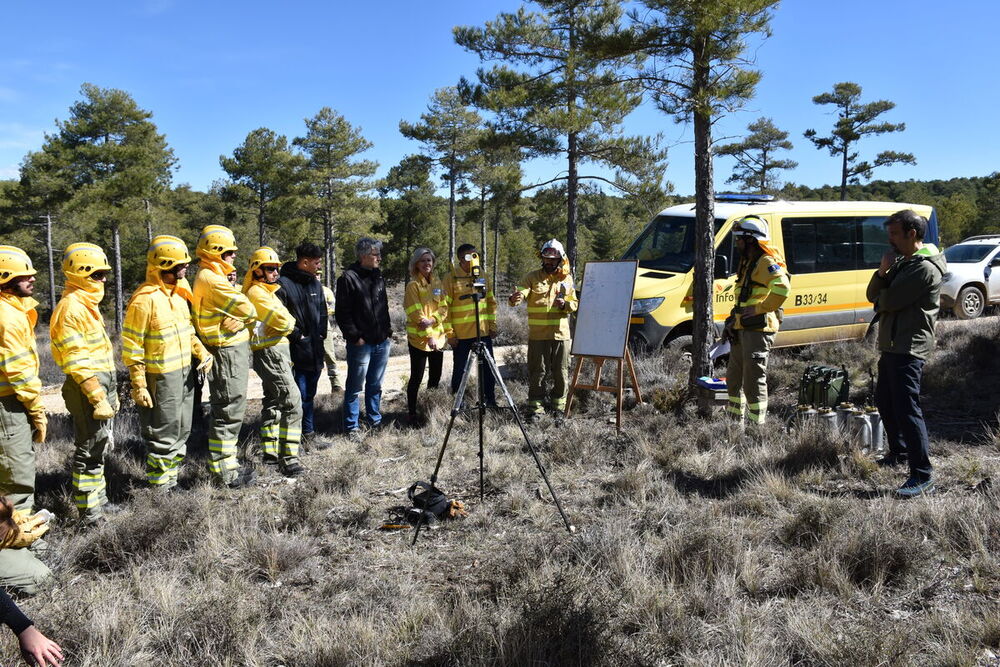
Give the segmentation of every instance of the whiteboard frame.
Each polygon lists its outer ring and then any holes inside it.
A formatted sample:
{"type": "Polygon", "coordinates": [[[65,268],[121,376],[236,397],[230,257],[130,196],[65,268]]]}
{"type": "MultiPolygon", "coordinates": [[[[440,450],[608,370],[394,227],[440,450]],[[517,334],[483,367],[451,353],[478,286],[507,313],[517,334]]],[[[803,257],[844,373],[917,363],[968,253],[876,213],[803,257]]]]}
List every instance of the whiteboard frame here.
{"type": "MultiPolygon", "coordinates": [[[[574,355],[621,359],[625,357],[628,339],[628,335],[631,324],[631,306],[633,298],[635,280],[638,270],[638,260],[599,260],[587,262],[584,268],[582,291],[579,303],[571,353],[574,355]],[[579,333],[581,324],[586,322],[583,316],[587,302],[587,295],[593,292],[587,290],[587,271],[590,265],[608,264],[627,265],[632,266],[631,278],[627,284],[628,302],[629,306],[623,324],[623,330],[621,336],[621,347],[619,352],[614,355],[594,354],[590,351],[579,349],[580,341],[579,333]]],[[[622,283],[623,290],[626,283],[622,283]]]]}

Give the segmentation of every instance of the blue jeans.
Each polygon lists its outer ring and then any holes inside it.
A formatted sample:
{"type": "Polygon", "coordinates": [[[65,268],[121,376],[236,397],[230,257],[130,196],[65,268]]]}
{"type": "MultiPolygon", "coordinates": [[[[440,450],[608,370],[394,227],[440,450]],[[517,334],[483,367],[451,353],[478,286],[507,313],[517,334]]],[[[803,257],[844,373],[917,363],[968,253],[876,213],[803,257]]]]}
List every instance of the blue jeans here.
{"type": "Polygon", "coordinates": [[[314,398],[317,392],[317,388],[321,370],[315,370],[303,371],[293,367],[293,375],[301,395],[302,413],[302,435],[306,435],[314,432],[314,398]]]}
{"type": "Polygon", "coordinates": [[[371,425],[375,426],[381,423],[382,417],[380,410],[383,377],[388,363],[391,344],[391,338],[378,344],[346,345],[348,370],[343,405],[345,431],[349,432],[359,428],[359,396],[363,386],[365,394],[365,419],[371,425]]]}

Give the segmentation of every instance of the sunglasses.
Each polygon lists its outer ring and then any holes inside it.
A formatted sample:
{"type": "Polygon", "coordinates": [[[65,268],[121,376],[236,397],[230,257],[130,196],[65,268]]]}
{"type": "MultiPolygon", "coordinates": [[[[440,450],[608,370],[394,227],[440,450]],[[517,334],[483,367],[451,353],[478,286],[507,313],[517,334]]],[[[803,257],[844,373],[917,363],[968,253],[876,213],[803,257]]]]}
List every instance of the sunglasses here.
{"type": "Polygon", "coordinates": [[[97,271],[90,274],[90,278],[97,281],[104,280],[108,277],[108,271],[97,271]]]}
{"type": "Polygon", "coordinates": [[[275,266],[264,266],[260,267],[262,271],[268,273],[277,272],[279,271],[279,267],[275,266]]]}

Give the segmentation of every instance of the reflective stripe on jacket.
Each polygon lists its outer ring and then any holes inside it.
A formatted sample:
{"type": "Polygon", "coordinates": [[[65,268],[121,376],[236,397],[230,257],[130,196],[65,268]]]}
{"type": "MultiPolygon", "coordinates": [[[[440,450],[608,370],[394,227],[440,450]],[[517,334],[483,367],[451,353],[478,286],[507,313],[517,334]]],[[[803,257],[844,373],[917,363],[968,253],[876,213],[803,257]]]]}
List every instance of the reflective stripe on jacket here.
{"type": "Polygon", "coordinates": [[[435,275],[429,282],[421,275],[409,281],[406,287],[403,305],[406,316],[406,330],[409,344],[418,349],[425,351],[435,349],[441,350],[445,347],[444,324],[448,312],[443,285],[435,275]],[[422,330],[419,325],[421,319],[432,319],[434,324],[422,330]],[[436,348],[430,346],[431,339],[436,342],[436,348]]]}
{"type": "Polygon", "coordinates": [[[192,362],[192,356],[203,358],[206,352],[196,335],[188,301],[174,290],[166,286],[162,287],[144,282],[133,294],[127,306],[122,333],[122,360],[127,367],[142,363],[150,373],[164,374],[190,366],[192,362]]]}
{"type": "MultiPolygon", "coordinates": [[[[467,339],[476,338],[476,314],[475,305],[472,298],[461,298],[473,293],[472,278],[459,267],[455,266],[452,273],[444,281],[445,299],[444,303],[447,308],[447,314],[445,322],[445,335],[450,338],[467,339]]],[[[479,301],[479,315],[481,335],[493,335],[496,331],[496,301],[485,272],[480,276],[487,286],[485,297],[479,301]]]]}
{"type": "Polygon", "coordinates": [[[232,266],[221,261],[202,258],[202,266],[197,275],[193,289],[194,297],[193,304],[195,325],[197,332],[205,344],[215,347],[227,347],[236,345],[249,340],[249,332],[244,328],[234,333],[228,332],[220,326],[224,318],[230,317],[249,325],[256,319],[256,311],[248,297],[241,292],[239,288],[230,283],[227,276],[232,270],[232,266]]]}
{"type": "Polygon", "coordinates": [[[51,347],[54,360],[64,372],[79,384],[99,373],[115,373],[112,345],[105,329],[103,318],[96,306],[87,304],[87,294],[80,289],[67,285],[62,298],[53,312],[50,324],[51,347]]]}
{"type": "MultiPolygon", "coordinates": [[[[757,259],[750,276],[751,286],[748,298],[738,302],[737,307],[756,306],[758,313],[767,313],[764,328],[753,327],[753,330],[768,332],[777,332],[780,325],[776,311],[786,300],[790,291],[790,280],[784,268],[770,255],[764,254],[757,259]]],[[[747,274],[746,265],[741,262],[735,287],[737,299],[742,295],[743,283],[747,274]]],[[[735,329],[742,329],[742,314],[736,317],[735,329]]]]}
{"type": "Polygon", "coordinates": [[[296,322],[289,311],[274,293],[281,287],[278,283],[270,284],[256,281],[247,289],[246,293],[256,310],[259,323],[252,333],[250,341],[252,350],[258,350],[279,345],[289,345],[287,336],[294,329],[296,322]]]}
{"type": "Polygon", "coordinates": [[[577,311],[578,301],[572,276],[566,276],[560,280],[556,274],[549,274],[541,268],[524,275],[518,285],[518,290],[525,298],[528,312],[529,340],[571,340],[569,321],[570,313],[577,311]],[[554,306],[554,301],[561,296],[565,301],[565,307],[561,309],[554,306]]]}
{"type": "Polygon", "coordinates": [[[39,360],[33,328],[37,320],[36,301],[29,297],[19,297],[6,293],[0,293],[0,396],[14,396],[25,406],[30,407],[40,399],[41,385],[39,374],[39,360]]]}

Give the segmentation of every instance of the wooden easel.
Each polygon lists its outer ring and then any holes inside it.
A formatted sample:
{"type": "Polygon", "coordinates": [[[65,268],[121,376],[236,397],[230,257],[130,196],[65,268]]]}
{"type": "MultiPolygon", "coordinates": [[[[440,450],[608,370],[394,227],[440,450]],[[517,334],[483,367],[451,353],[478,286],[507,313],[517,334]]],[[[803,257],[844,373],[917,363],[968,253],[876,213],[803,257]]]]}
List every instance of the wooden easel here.
{"type": "Polygon", "coordinates": [[[624,357],[604,357],[585,355],[577,355],[577,360],[569,390],[565,416],[569,417],[573,406],[574,392],[578,389],[584,389],[607,392],[616,394],[616,432],[620,433],[621,427],[624,387],[624,373],[626,365],[635,392],[637,403],[643,403],[630,351],[626,346],[624,357]],[[604,385],[600,382],[604,363],[610,361],[617,362],[616,385],[604,385]],[[593,384],[579,384],[579,376],[585,359],[591,359],[595,366],[595,372],[593,384]]]}

